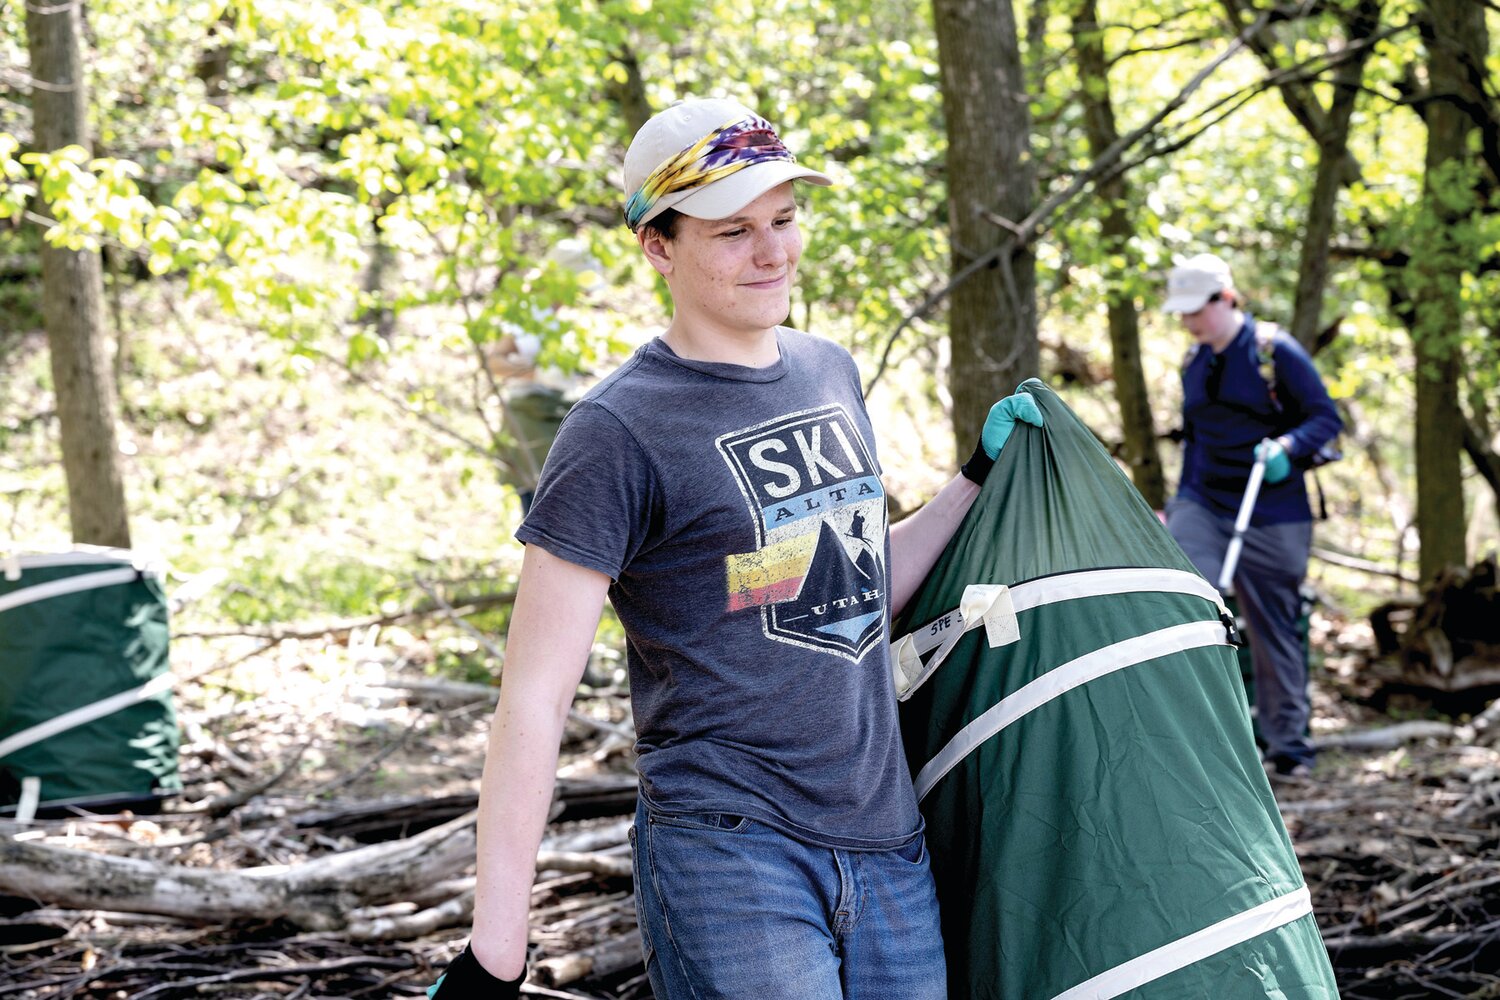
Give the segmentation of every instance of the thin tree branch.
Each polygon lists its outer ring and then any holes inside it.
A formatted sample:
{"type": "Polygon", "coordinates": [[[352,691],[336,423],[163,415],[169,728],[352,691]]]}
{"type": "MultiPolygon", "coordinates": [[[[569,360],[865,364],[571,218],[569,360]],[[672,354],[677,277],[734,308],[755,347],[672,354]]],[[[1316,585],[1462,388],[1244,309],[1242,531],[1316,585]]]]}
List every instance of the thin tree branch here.
{"type": "Polygon", "coordinates": [[[1117,53],[1107,60],[1107,67],[1112,68],[1130,58],[1142,55],[1163,53],[1186,47],[1198,46],[1210,41],[1217,37],[1213,35],[1196,35],[1157,45],[1151,45],[1125,49],[1117,53]]]}
{"type": "Polygon", "coordinates": [[[316,347],[307,347],[308,352],[340,368],[354,381],[367,388],[408,415],[414,417],[442,436],[449,438],[475,453],[493,461],[508,469],[509,465],[488,447],[453,428],[401,398],[376,381],[358,371],[345,360],[338,359],[328,352],[316,347]]]}
{"type": "Polygon", "coordinates": [[[1129,31],[1133,34],[1166,29],[1178,22],[1197,14],[1197,9],[1194,5],[1189,6],[1149,23],[1118,22],[1104,21],[1098,22],[1098,29],[1103,30],[1116,29],[1129,31]]]}
{"type": "Polygon", "coordinates": [[[62,85],[40,80],[27,74],[8,72],[0,72],[0,81],[6,85],[17,90],[40,90],[53,93],[72,93],[77,85],[71,84],[62,85]]]}
{"type": "Polygon", "coordinates": [[[1048,199],[1020,223],[1013,223],[1012,235],[984,253],[977,256],[957,272],[944,287],[926,297],[918,307],[904,318],[887,339],[877,369],[864,388],[866,399],[886,370],[893,345],[906,328],[918,319],[923,318],[944,301],[959,284],[1035,239],[1045,223],[1060,207],[1073,199],[1087,186],[1110,169],[1123,154],[1187,101],[1222,65],[1245,47],[1247,37],[1271,17],[1270,12],[1263,12],[1256,22],[1244,30],[1224,50],[1197,73],[1176,96],[1167,101],[1146,123],[1119,139],[1101,154],[1089,169],[1078,174],[1068,186],[1048,199]]]}
{"type": "MultiPolygon", "coordinates": [[[[206,639],[242,636],[264,639],[273,644],[294,639],[309,639],[343,633],[376,625],[382,625],[441,612],[441,608],[434,601],[427,600],[391,613],[351,618],[337,619],[314,625],[295,625],[266,628],[241,627],[174,631],[173,638],[202,638],[206,639]]],[[[514,591],[473,595],[456,598],[450,607],[472,610],[479,608],[510,604],[515,600],[514,591]]]]}
{"type": "Polygon", "coordinates": [[[1251,91],[1239,95],[1239,99],[1212,118],[1205,121],[1200,119],[1200,126],[1191,132],[1181,133],[1175,138],[1165,142],[1156,137],[1141,154],[1130,160],[1121,162],[1112,170],[1098,179],[1098,183],[1104,183],[1119,174],[1125,174],[1151,160],[1180,151],[1208,131],[1233,115],[1242,107],[1259,95],[1260,91],[1251,91]]]}
{"type": "MultiPolygon", "coordinates": [[[[432,586],[418,578],[417,584],[447,617],[479,642],[503,672],[505,654],[485,635],[455,611],[432,586]]],[[[610,722],[592,718],[570,707],[568,717],[576,722],[633,743],[636,737],[634,732],[610,722]]]]}
{"type": "Polygon", "coordinates": [[[1473,418],[1465,414],[1463,418],[1463,447],[1476,469],[1494,491],[1496,498],[1500,500],[1500,457],[1483,435],[1473,418]]]}

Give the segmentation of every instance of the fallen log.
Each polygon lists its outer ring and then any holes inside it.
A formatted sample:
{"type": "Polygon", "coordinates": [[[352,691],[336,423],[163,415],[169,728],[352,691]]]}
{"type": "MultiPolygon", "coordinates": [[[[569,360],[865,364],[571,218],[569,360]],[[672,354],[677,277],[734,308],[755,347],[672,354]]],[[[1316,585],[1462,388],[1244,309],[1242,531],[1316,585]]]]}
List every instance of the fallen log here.
{"type": "Polygon", "coordinates": [[[627,844],[634,819],[625,819],[602,825],[594,825],[564,833],[562,832],[544,837],[540,850],[592,852],[627,844]]]}
{"type": "Polygon", "coordinates": [[[1460,727],[1458,736],[1463,742],[1485,745],[1493,744],[1500,735],[1500,699],[1496,699],[1482,711],[1471,719],[1467,725],[1460,727]]]}
{"type": "Polygon", "coordinates": [[[1350,934],[1324,938],[1325,945],[1335,965],[1374,965],[1393,960],[1410,960],[1413,955],[1426,955],[1438,950],[1460,946],[1478,951],[1496,948],[1497,940],[1494,927],[1488,926],[1468,930],[1431,932],[1402,932],[1380,935],[1362,936],[1350,934]]]}
{"type": "Polygon", "coordinates": [[[554,871],[570,873],[590,873],[610,877],[627,878],[632,876],[632,862],[629,855],[559,851],[543,851],[538,854],[536,867],[538,871],[554,871]]]}
{"type": "Polygon", "coordinates": [[[562,986],[586,978],[605,977],[631,968],[642,963],[641,937],[637,929],[581,950],[537,962],[532,973],[532,979],[546,986],[562,986]]]}
{"type": "Polygon", "coordinates": [[[1370,750],[1379,749],[1393,749],[1409,742],[1431,738],[1447,739],[1454,737],[1457,727],[1451,724],[1434,721],[1415,720],[1370,730],[1327,734],[1318,737],[1313,741],[1318,750],[1333,749],[1370,750]]]}
{"type": "Polygon", "coordinates": [[[404,898],[428,884],[466,869],[475,858],[474,812],[410,838],[326,856],[297,865],[230,871],[199,869],[15,840],[0,841],[0,891],[58,906],[161,914],[195,922],[281,919],[305,930],[328,931],[346,928],[351,910],[404,898]]]}
{"type": "MultiPolygon", "coordinates": [[[[478,791],[439,797],[415,796],[368,801],[335,803],[326,808],[306,811],[292,818],[299,831],[318,830],[331,836],[348,836],[364,842],[392,839],[445,822],[477,808],[478,791]]],[[[634,775],[604,775],[587,779],[559,778],[556,783],[552,819],[575,820],[634,814],[636,806],[637,781],[634,775]]]]}
{"type": "Polygon", "coordinates": [[[474,901],[474,889],[472,884],[457,896],[439,904],[416,912],[352,920],[344,933],[352,941],[382,941],[409,940],[439,929],[467,924],[472,916],[474,901]]]}
{"type": "Polygon", "coordinates": [[[602,776],[586,779],[558,778],[556,795],[563,808],[557,817],[566,821],[633,814],[636,808],[637,796],[637,780],[634,774],[602,776]]]}
{"type": "Polygon", "coordinates": [[[1401,572],[1400,568],[1354,556],[1325,547],[1313,546],[1310,553],[1313,557],[1329,564],[1368,574],[1392,578],[1406,584],[1416,584],[1416,580],[1401,572]]]}
{"type": "Polygon", "coordinates": [[[300,831],[317,830],[327,835],[349,837],[366,843],[393,839],[435,827],[471,812],[477,807],[478,792],[468,792],[440,797],[412,796],[408,797],[334,803],[325,808],[306,811],[293,816],[293,822],[300,831]]]}
{"type": "Polygon", "coordinates": [[[133,994],[134,1000],[147,1000],[151,997],[190,990],[194,992],[210,992],[216,987],[222,988],[226,984],[251,981],[278,982],[291,978],[318,975],[350,968],[365,970],[373,968],[402,969],[405,964],[399,959],[357,955],[314,963],[287,965],[274,968],[256,968],[219,973],[199,978],[166,982],[133,994]]]}

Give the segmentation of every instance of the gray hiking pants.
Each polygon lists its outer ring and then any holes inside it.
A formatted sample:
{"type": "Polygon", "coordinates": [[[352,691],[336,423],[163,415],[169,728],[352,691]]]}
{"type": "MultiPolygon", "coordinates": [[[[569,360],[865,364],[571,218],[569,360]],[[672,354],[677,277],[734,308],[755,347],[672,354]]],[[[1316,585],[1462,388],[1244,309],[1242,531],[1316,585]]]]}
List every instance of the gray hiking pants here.
{"type": "MultiPolygon", "coordinates": [[[[1249,527],[1233,582],[1235,594],[1251,635],[1256,707],[1260,732],[1267,745],[1266,758],[1286,766],[1298,763],[1311,764],[1316,753],[1305,735],[1309,718],[1306,663],[1297,627],[1300,600],[1299,589],[1306,572],[1312,535],[1311,521],[1249,527]]],[[[1167,505],[1167,528],[1197,569],[1216,586],[1233,530],[1234,517],[1218,515],[1193,501],[1178,496],[1167,505]]]]}

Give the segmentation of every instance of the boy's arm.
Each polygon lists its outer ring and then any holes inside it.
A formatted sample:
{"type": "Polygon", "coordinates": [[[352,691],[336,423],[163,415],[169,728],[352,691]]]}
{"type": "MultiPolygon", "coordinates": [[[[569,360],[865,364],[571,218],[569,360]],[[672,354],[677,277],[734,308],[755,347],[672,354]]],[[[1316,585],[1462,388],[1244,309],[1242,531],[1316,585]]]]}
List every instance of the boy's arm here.
{"type": "Polygon", "coordinates": [[[1018,420],[1039,427],[1043,425],[1042,413],[1030,393],[1019,391],[996,402],[989,411],[974,453],[957,476],[915,514],[891,528],[890,611],[893,617],[899,614],[925,578],[972,505],[1018,420]]]}
{"type": "Polygon", "coordinates": [[[890,608],[892,617],[899,615],[931,569],[979,494],[980,484],[958,474],[929,501],[913,514],[891,527],[890,608]]]}
{"type": "Polygon", "coordinates": [[[610,581],[608,575],[570,563],[535,545],[527,545],[508,636],[499,703],[492,720],[479,800],[476,892],[471,947],[480,964],[497,979],[515,979],[525,967],[530,896],[535,873],[535,860],[551,803],[560,743],[567,714],[588,659],[610,581]]]}

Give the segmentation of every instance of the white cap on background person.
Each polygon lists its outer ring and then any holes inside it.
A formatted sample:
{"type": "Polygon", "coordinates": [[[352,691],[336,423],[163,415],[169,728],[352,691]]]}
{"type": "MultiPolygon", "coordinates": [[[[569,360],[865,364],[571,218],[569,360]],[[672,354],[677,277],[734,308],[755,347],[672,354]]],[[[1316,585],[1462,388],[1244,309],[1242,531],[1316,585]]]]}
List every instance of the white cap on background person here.
{"type": "Polygon", "coordinates": [[[1190,258],[1173,267],[1169,273],[1167,286],[1168,298],[1162,308],[1167,313],[1193,313],[1203,308],[1214,295],[1233,289],[1233,282],[1228,265],[1215,255],[1204,253],[1190,258]]]}

